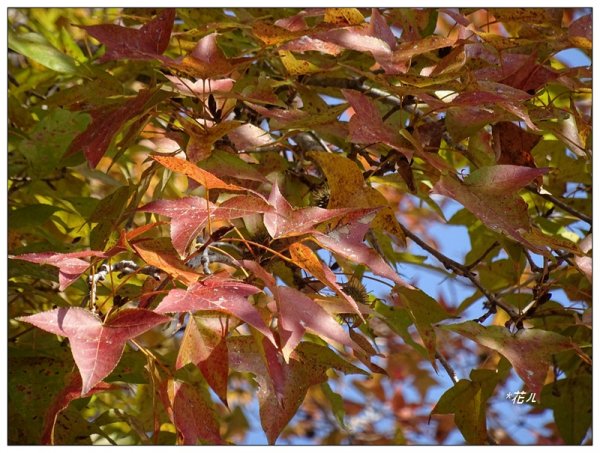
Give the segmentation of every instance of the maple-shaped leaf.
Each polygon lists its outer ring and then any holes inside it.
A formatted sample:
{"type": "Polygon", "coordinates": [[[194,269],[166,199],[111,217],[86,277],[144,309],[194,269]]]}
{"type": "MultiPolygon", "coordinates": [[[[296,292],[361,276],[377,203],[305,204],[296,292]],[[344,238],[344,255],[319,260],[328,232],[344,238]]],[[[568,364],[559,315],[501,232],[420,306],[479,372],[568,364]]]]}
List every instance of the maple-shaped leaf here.
{"type": "Polygon", "coordinates": [[[507,358],[519,376],[525,383],[530,392],[540,395],[550,366],[553,362],[553,355],[563,351],[575,349],[581,356],[585,355],[572,340],[557,333],[539,329],[521,329],[514,335],[505,327],[493,325],[485,327],[474,321],[468,321],[463,323],[440,326],[440,328],[456,332],[488,348],[495,350],[507,358]]]}
{"type": "Polygon", "coordinates": [[[106,53],[98,60],[102,62],[126,58],[139,60],[158,59],[163,59],[161,56],[168,46],[175,18],[176,12],[174,8],[163,9],[156,18],[137,29],[110,24],[82,26],[89,34],[107,46],[106,53]]]}
{"type": "Polygon", "coordinates": [[[315,207],[311,207],[294,209],[283,196],[280,191],[277,183],[274,183],[269,198],[269,203],[273,206],[274,210],[270,212],[266,212],[264,216],[264,224],[271,237],[276,238],[301,235],[313,230],[316,225],[345,215],[352,211],[352,209],[326,209],[315,207]]]}
{"type": "Polygon", "coordinates": [[[87,251],[67,253],[45,252],[23,254],[9,257],[13,259],[17,259],[39,264],[46,264],[59,268],[59,291],[63,291],[76,280],[90,267],[90,263],[81,258],[98,257],[107,258],[108,254],[104,252],[88,250],[87,251]]]}
{"type": "Polygon", "coordinates": [[[217,38],[218,34],[216,32],[204,36],[196,45],[189,54],[178,60],[170,60],[165,63],[170,67],[191,75],[196,78],[205,79],[227,76],[240,64],[251,61],[254,58],[227,58],[219,48],[217,44],[217,38]]]}
{"type": "Polygon", "coordinates": [[[318,163],[326,177],[330,191],[328,208],[380,208],[371,224],[372,228],[387,230],[401,246],[406,246],[405,235],[385,197],[376,189],[366,184],[362,172],[356,163],[350,159],[339,154],[311,151],[306,155],[318,163]]]}
{"type": "Polygon", "coordinates": [[[162,384],[161,395],[169,416],[178,433],[178,444],[189,445],[205,444],[210,445],[220,445],[224,443],[220,433],[220,427],[215,412],[213,403],[208,392],[182,381],[169,379],[162,384]]]}
{"type": "Polygon", "coordinates": [[[54,399],[51,405],[47,411],[44,418],[44,426],[41,438],[42,444],[49,445],[54,445],[54,430],[58,417],[63,410],[67,408],[72,401],[81,398],[88,397],[96,393],[117,389],[121,388],[113,384],[109,384],[101,381],[86,393],[82,395],[82,380],[81,375],[77,372],[72,372],[69,377],[69,381],[66,385],[54,399]]]}
{"type": "Polygon", "coordinates": [[[120,360],[126,342],[134,338],[160,324],[167,322],[171,318],[143,309],[128,309],[122,310],[104,322],[91,312],[77,307],[60,308],[23,317],[17,319],[31,324],[45,331],[69,338],[72,355],[81,375],[82,381],[81,395],[86,394],[111,373],[120,360]]]}
{"type": "Polygon", "coordinates": [[[354,90],[343,89],[342,93],[352,107],[355,113],[351,118],[349,124],[351,140],[355,143],[364,144],[384,143],[391,147],[396,149],[402,153],[409,161],[412,157],[413,151],[405,147],[404,143],[400,139],[399,134],[383,122],[381,115],[371,99],[362,93],[354,90]]]}
{"type": "Polygon", "coordinates": [[[183,257],[191,241],[198,236],[210,218],[212,222],[220,220],[229,220],[253,214],[269,212],[273,210],[272,206],[262,199],[251,196],[240,195],[230,198],[218,206],[203,198],[197,197],[189,197],[173,200],[157,200],[142,206],[137,210],[163,215],[171,218],[170,229],[171,240],[174,248],[183,257]]]}
{"type": "Polygon", "coordinates": [[[158,313],[190,312],[205,311],[217,311],[231,315],[245,322],[260,332],[274,344],[276,344],[275,339],[258,312],[248,300],[248,297],[261,291],[259,288],[239,281],[213,277],[191,285],[186,290],[174,289],[164,298],[155,310],[158,313]]]}
{"type": "Polygon", "coordinates": [[[199,368],[207,382],[224,404],[227,406],[227,386],[229,369],[227,344],[226,339],[227,332],[225,320],[220,317],[202,317],[190,316],[179,350],[176,362],[176,369],[184,367],[187,363],[193,363],[199,368]]]}
{"type": "MultiPolygon", "coordinates": [[[[484,184],[484,188],[478,187],[471,187],[448,175],[443,175],[433,187],[433,192],[453,198],[478,217],[486,226],[495,231],[505,234],[524,245],[534,252],[546,255],[550,253],[545,249],[535,245],[526,239],[523,233],[530,231],[531,227],[527,204],[521,197],[512,191],[506,194],[500,193],[493,193],[493,188],[484,184]]],[[[534,171],[538,169],[527,169],[534,171]]],[[[515,190],[520,187],[515,186],[515,190]]]]}
{"type": "Polygon", "coordinates": [[[346,225],[337,228],[326,234],[315,232],[312,235],[317,243],[321,246],[349,260],[354,263],[366,265],[374,273],[390,280],[401,286],[406,286],[407,284],[383,259],[377,252],[363,243],[364,237],[370,227],[370,221],[373,216],[367,216],[346,225]]]}
{"type": "Polygon", "coordinates": [[[236,336],[228,339],[229,358],[232,369],[242,372],[249,372],[255,375],[259,386],[258,394],[261,423],[270,444],[274,444],[278,436],[295,414],[302,403],[310,386],[323,382],[327,380],[326,370],[330,368],[334,368],[346,374],[367,374],[366,372],[348,363],[328,348],[314,343],[301,342],[293,353],[288,364],[281,363],[279,368],[282,374],[278,379],[281,380],[281,391],[277,392],[267,364],[265,362],[265,355],[260,350],[253,337],[245,336],[236,336]]]}
{"type": "Polygon", "coordinates": [[[66,154],[68,156],[82,150],[90,167],[92,168],[96,167],[102,157],[106,152],[113,138],[123,126],[128,121],[134,117],[140,115],[144,112],[146,104],[156,92],[155,90],[141,90],[135,98],[128,99],[123,103],[100,107],[89,112],[92,117],[92,121],[85,131],[75,137],[70,146],[66,154]]]}

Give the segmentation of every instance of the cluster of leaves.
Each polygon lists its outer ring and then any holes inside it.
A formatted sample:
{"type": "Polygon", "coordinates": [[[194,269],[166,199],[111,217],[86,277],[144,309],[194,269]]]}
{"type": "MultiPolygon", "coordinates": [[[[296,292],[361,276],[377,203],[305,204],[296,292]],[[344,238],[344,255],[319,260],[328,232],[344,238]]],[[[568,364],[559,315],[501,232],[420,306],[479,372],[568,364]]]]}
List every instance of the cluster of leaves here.
{"type": "Polygon", "coordinates": [[[245,406],[257,394],[261,424],[270,444],[282,437],[322,443],[444,443],[455,425],[469,444],[520,442],[499,425],[490,426],[488,418],[514,370],[525,390],[538,394],[541,402],[528,408],[531,414],[552,410],[551,435],[535,439],[541,443],[582,443],[591,424],[591,67],[568,67],[555,55],[571,47],[591,55],[591,13],[558,9],[178,9],[155,10],[15,9],[9,13],[9,311],[9,442],[19,443],[225,444],[243,440],[249,429],[245,406]],[[403,266],[420,266],[466,282],[472,293],[463,300],[435,299],[401,275],[403,266]],[[445,256],[430,230],[434,224],[465,225],[472,245],[464,264],[445,256]],[[428,391],[440,385],[432,371],[446,372],[453,383],[437,401],[427,402],[428,391]],[[375,403],[394,420],[391,434],[376,428],[375,403]],[[389,292],[377,296],[364,290],[368,280],[386,283],[389,292]],[[408,404],[404,391],[413,383],[422,402],[408,404]],[[350,381],[363,402],[337,392],[350,381]],[[428,262],[406,246],[409,239],[432,256],[428,262]],[[451,364],[466,362],[468,378],[458,379],[451,364]],[[444,213],[450,199],[463,205],[450,219],[444,213]],[[349,381],[345,374],[368,376],[349,381]]]}

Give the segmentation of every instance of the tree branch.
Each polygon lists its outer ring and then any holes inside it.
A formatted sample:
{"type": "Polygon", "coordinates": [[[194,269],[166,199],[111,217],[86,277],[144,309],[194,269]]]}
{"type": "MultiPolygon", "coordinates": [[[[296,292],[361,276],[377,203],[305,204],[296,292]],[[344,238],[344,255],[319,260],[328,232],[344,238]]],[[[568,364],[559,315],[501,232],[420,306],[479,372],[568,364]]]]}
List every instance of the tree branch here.
{"type": "Polygon", "coordinates": [[[580,212],[569,206],[551,194],[547,193],[540,193],[534,188],[528,185],[527,189],[528,191],[541,197],[551,202],[556,206],[566,212],[572,215],[589,224],[592,225],[592,218],[580,212]]]}
{"type": "Polygon", "coordinates": [[[495,307],[500,307],[510,316],[511,320],[517,319],[519,315],[513,308],[497,298],[483,287],[474,273],[470,271],[467,267],[455,261],[436,250],[418,237],[401,224],[400,225],[406,236],[410,238],[422,248],[431,254],[443,264],[447,269],[455,271],[456,273],[469,279],[488,300],[492,309],[495,307]]]}

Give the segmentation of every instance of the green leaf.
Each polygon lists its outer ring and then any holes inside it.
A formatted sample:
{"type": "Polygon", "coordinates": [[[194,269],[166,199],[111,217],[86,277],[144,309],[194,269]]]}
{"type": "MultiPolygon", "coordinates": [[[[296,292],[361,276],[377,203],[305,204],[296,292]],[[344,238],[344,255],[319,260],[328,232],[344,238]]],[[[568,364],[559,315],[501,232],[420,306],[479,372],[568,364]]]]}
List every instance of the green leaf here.
{"type": "Polygon", "coordinates": [[[428,352],[429,358],[435,369],[436,341],[435,329],[432,325],[450,317],[446,310],[434,299],[419,289],[414,289],[396,286],[395,291],[399,299],[400,303],[406,307],[412,318],[424,344],[428,352]]]}
{"type": "Polygon", "coordinates": [[[408,310],[396,307],[391,307],[378,300],[374,306],[374,310],[381,316],[385,323],[409,345],[424,357],[428,357],[428,352],[423,346],[415,342],[408,330],[413,323],[413,320],[408,310]]]}
{"type": "Polygon", "coordinates": [[[497,384],[507,377],[510,368],[506,362],[500,361],[498,370],[480,369],[471,370],[470,376],[471,380],[462,379],[444,393],[432,411],[432,414],[454,414],[456,424],[466,441],[471,444],[484,444],[488,442],[486,415],[487,401],[492,395],[497,384]]]}
{"type": "Polygon", "coordinates": [[[542,391],[541,398],[541,405],[552,409],[554,414],[554,419],[560,433],[565,443],[569,445],[580,445],[592,425],[592,375],[581,375],[564,379],[551,384],[546,385],[542,391]]]}
{"type": "Polygon", "coordinates": [[[20,143],[19,150],[28,160],[30,167],[30,176],[35,179],[46,177],[59,166],[60,161],[75,136],[86,128],[89,122],[89,117],[84,114],[61,109],[54,109],[38,123],[34,127],[28,139],[24,140],[20,143]]]}
{"type": "Polygon", "coordinates": [[[19,229],[29,227],[42,225],[47,220],[57,211],[60,211],[61,209],[51,205],[43,204],[32,204],[9,212],[8,222],[9,228],[19,229]]]}
{"type": "Polygon", "coordinates": [[[76,62],[70,57],[64,54],[48,43],[42,35],[35,33],[28,33],[17,35],[9,30],[8,47],[13,50],[56,72],[74,74],[78,72],[78,68],[76,62]]]}
{"type": "Polygon", "coordinates": [[[330,404],[333,413],[340,426],[345,429],[344,419],[345,415],[345,411],[343,403],[343,399],[338,393],[334,392],[328,384],[325,382],[321,384],[321,388],[323,392],[330,404]]]}

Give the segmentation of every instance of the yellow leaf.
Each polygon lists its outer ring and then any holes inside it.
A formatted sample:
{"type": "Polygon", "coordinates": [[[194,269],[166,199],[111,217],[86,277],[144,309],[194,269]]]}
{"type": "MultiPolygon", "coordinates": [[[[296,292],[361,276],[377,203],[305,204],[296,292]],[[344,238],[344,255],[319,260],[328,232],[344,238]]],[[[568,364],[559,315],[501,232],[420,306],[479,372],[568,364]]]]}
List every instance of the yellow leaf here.
{"type": "Polygon", "coordinates": [[[294,76],[310,74],[320,71],[320,68],[310,62],[306,60],[302,60],[295,58],[291,52],[282,50],[279,53],[280,58],[289,75],[294,76]]]}
{"type": "Polygon", "coordinates": [[[364,23],[364,17],[357,8],[327,8],[325,12],[324,19],[326,23],[338,25],[358,25],[364,23]]]}
{"type": "Polygon", "coordinates": [[[383,207],[378,213],[371,224],[371,228],[383,229],[392,235],[400,245],[405,246],[406,242],[404,233],[385,197],[379,191],[365,183],[362,172],[355,162],[339,154],[311,151],[307,155],[319,164],[327,179],[330,190],[330,196],[328,208],[356,208],[383,207]]]}

